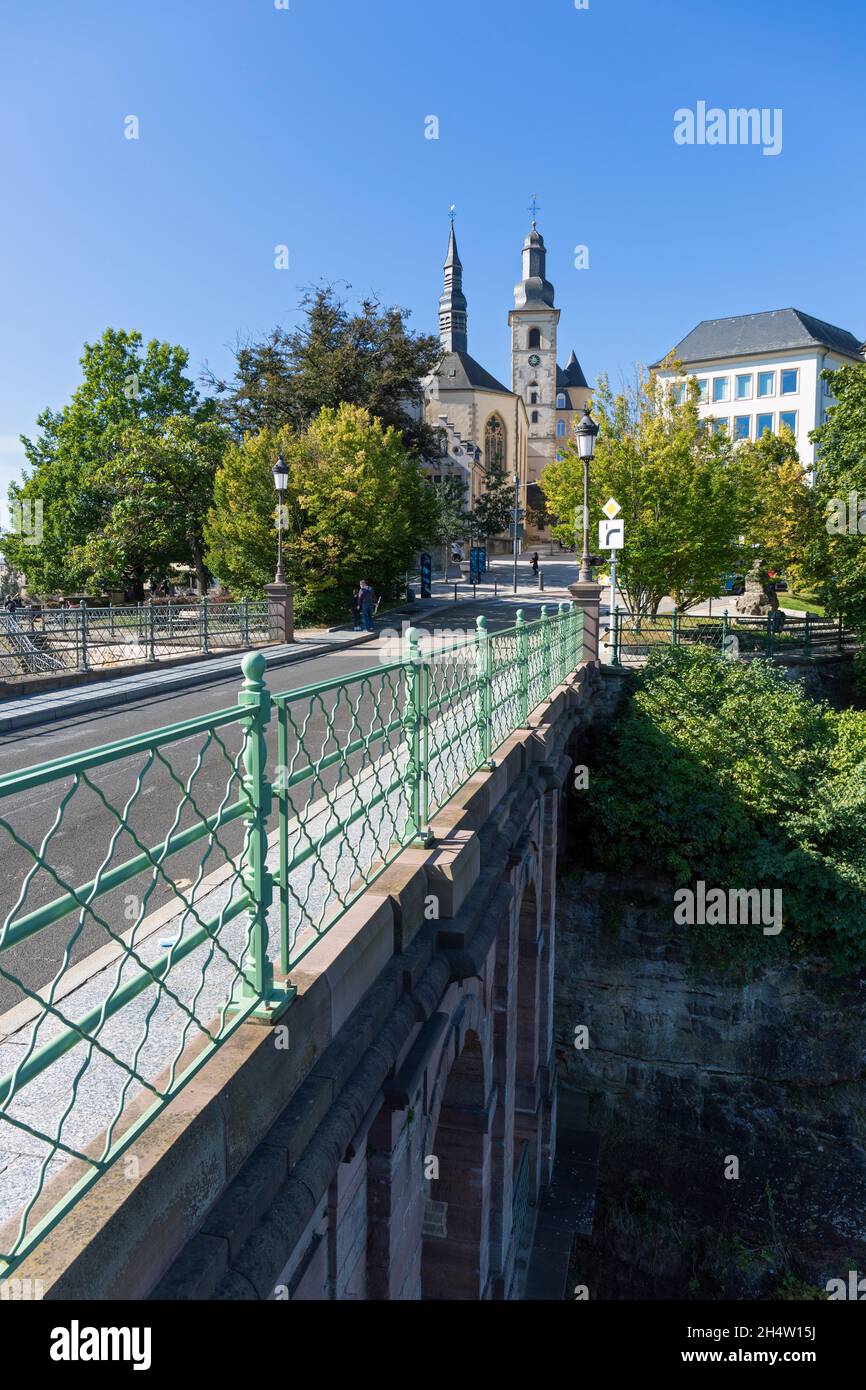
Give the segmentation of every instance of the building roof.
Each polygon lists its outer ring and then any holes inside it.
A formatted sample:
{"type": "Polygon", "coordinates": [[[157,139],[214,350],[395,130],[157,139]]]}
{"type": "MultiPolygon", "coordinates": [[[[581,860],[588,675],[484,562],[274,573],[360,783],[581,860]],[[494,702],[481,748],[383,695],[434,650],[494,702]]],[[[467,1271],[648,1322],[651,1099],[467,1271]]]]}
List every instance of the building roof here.
{"type": "Polygon", "coordinates": [[[562,388],[589,389],[587,381],[574,351],[572,351],[565,370],[557,366],[557,388],[562,388]]]}
{"type": "Polygon", "coordinates": [[[862,343],[851,333],[795,309],[780,310],[702,321],[674,349],[676,356],[685,364],[796,349],[821,347],[852,358],[862,357],[862,343]]]}
{"type": "Polygon", "coordinates": [[[467,351],[453,351],[445,354],[435,373],[439,381],[440,392],[444,390],[477,389],[513,395],[512,391],[488,373],[467,351]]]}

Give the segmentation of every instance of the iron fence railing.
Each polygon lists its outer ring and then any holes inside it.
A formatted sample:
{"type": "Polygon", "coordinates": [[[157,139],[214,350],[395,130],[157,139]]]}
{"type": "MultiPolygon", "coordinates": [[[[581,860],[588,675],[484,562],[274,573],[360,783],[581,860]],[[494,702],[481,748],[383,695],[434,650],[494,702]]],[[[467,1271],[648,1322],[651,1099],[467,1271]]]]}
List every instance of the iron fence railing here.
{"type": "Polygon", "coordinates": [[[530,1206],[531,1182],[531,1162],[532,1150],[529,1140],[524,1140],[520,1158],[516,1169],[513,1186],[512,1205],[512,1231],[515,1242],[519,1245],[523,1232],[530,1206]]]}
{"type": "Polygon", "coordinates": [[[264,654],[247,654],[239,706],[0,777],[0,859],[4,867],[0,929],[0,1206],[0,1278],[13,1270],[245,1019],[275,1020],[292,999],[291,971],[406,846],[430,841],[429,821],[582,660],[583,615],[566,604],[533,622],[490,633],[483,618],[469,637],[440,645],[416,631],[408,633],[402,659],[272,698],[263,681],[264,654]]]}
{"type": "Polygon", "coordinates": [[[135,607],[88,608],[85,604],[69,609],[20,610],[15,614],[0,614],[0,675],[8,679],[62,671],[83,672],[99,667],[154,661],[186,653],[210,653],[216,650],[261,645],[270,641],[267,601],[212,602],[206,598],[194,604],[142,604],[135,607]]]}
{"type": "Polygon", "coordinates": [[[807,613],[795,616],[778,612],[762,617],[741,616],[727,611],[712,617],[675,612],[663,615],[639,616],[617,607],[611,616],[607,641],[614,665],[635,664],[645,659],[654,648],[666,646],[707,646],[733,657],[755,657],[808,656],[849,651],[857,645],[857,639],[841,621],[807,613]]]}

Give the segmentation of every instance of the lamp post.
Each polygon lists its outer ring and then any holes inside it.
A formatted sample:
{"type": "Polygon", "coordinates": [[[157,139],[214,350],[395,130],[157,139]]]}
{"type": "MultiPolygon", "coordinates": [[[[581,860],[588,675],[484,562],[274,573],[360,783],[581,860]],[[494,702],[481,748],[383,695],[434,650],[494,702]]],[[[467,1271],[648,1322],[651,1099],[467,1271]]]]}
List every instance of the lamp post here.
{"type": "Polygon", "coordinates": [[[584,408],[584,415],[575,431],[579,455],[583,462],[584,483],[583,492],[583,550],[579,578],[581,582],[591,582],[592,578],[589,548],[589,494],[590,464],[594,454],[596,441],[599,431],[599,427],[592,418],[588,403],[584,408]]]}
{"type": "Polygon", "coordinates": [[[284,508],[283,499],[288,486],[289,468],[280,454],[275,463],[273,469],[274,483],[278,499],[278,556],[275,583],[285,585],[286,579],[283,563],[283,524],[284,508]]]}

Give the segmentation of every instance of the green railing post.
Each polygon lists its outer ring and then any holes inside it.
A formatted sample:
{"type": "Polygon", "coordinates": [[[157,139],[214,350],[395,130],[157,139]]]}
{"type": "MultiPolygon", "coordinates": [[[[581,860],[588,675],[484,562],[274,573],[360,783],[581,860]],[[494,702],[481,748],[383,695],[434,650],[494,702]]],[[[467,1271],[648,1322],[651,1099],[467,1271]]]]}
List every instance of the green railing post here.
{"type": "Polygon", "coordinates": [[[516,630],[518,677],[518,699],[517,720],[518,726],[525,725],[529,714],[529,636],[523,608],[517,610],[516,619],[516,630]]]}
{"type": "Polygon", "coordinates": [[[88,671],[87,621],[87,606],[85,600],[81,600],[79,606],[79,620],[81,632],[80,651],[80,664],[83,671],[88,671]]]}
{"type": "Polygon", "coordinates": [[[767,616],[766,649],[766,654],[769,659],[773,656],[773,638],[774,634],[773,615],[771,611],[767,616]]]}
{"type": "Polygon", "coordinates": [[[724,656],[727,650],[729,614],[727,609],[724,609],[722,617],[721,640],[721,651],[724,656]]]}
{"type": "Polygon", "coordinates": [[[110,639],[113,641],[115,637],[114,614],[114,606],[110,603],[109,606],[110,639]]]}
{"type": "Polygon", "coordinates": [[[574,667],[571,661],[571,626],[569,620],[570,603],[563,602],[559,603],[559,613],[557,647],[559,662],[559,677],[558,684],[563,683],[574,667]]]}
{"type": "Polygon", "coordinates": [[[481,614],[476,620],[477,643],[476,670],[478,695],[477,704],[478,744],[480,752],[480,766],[493,770],[495,766],[492,757],[492,721],[491,712],[492,656],[487,618],[481,614]]]}
{"type": "Polygon", "coordinates": [[[551,690],[550,617],[550,611],[547,605],[543,605],[540,609],[542,662],[542,699],[546,699],[551,690]]]}
{"type": "Polygon", "coordinates": [[[805,617],[805,653],[807,656],[811,655],[812,642],[811,623],[811,619],[812,615],[807,610],[805,617]]]}
{"type": "Polygon", "coordinates": [[[612,665],[617,666],[620,664],[620,612],[617,606],[614,605],[611,617],[611,634],[613,654],[612,655],[612,665]]]}
{"type": "Polygon", "coordinates": [[[844,649],[844,638],[845,632],[843,620],[841,616],[838,621],[838,648],[841,653],[844,649]]]}
{"type": "Polygon", "coordinates": [[[266,731],[272,712],[271,695],[264,682],[266,660],[261,652],[247,654],[242,663],[244,682],[237,702],[248,711],[242,754],[244,767],[242,785],[247,807],[241,877],[248,900],[248,934],[243,966],[242,1009],[255,999],[256,1005],[250,1016],[257,1021],[272,1023],[291,1000],[294,991],[275,988],[273,966],[268,953],[268,912],[273,900],[273,877],[267,865],[268,847],[267,827],[272,807],[273,790],[266,773],[267,746],[266,731]]]}
{"type": "Polygon", "coordinates": [[[153,596],[152,594],[148,606],[149,636],[149,659],[154,662],[156,658],[155,649],[155,612],[153,596]]]}
{"type": "Polygon", "coordinates": [[[242,601],[241,606],[242,630],[242,645],[249,645],[249,623],[248,598],[244,597],[242,601]]]}
{"type": "Polygon", "coordinates": [[[672,646],[676,647],[678,644],[678,613],[675,607],[672,616],[672,646]]]}
{"type": "Polygon", "coordinates": [[[423,634],[419,629],[409,628],[404,638],[405,657],[404,668],[405,694],[404,698],[407,762],[406,767],[410,838],[414,843],[429,846],[433,841],[429,823],[429,691],[428,670],[421,653],[420,644],[423,634]]]}
{"type": "Polygon", "coordinates": [[[209,611],[208,607],[209,601],[206,594],[201,601],[202,620],[201,643],[203,654],[209,654],[209,611]]]}

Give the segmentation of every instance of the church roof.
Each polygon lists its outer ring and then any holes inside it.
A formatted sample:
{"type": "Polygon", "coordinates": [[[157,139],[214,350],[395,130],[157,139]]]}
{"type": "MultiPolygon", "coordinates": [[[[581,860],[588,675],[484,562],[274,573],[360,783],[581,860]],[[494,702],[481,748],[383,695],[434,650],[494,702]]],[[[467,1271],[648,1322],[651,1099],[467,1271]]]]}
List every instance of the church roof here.
{"type": "Polygon", "coordinates": [[[485,370],[467,351],[453,351],[445,354],[435,374],[439,378],[440,390],[455,390],[471,388],[513,395],[510,390],[485,370]]]}
{"type": "Polygon", "coordinates": [[[573,350],[564,370],[557,365],[557,387],[562,388],[589,389],[587,381],[574,351],[573,350]]]}

